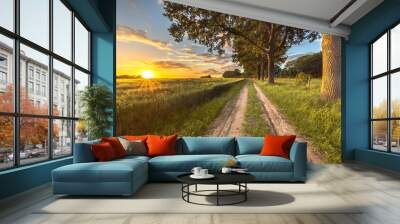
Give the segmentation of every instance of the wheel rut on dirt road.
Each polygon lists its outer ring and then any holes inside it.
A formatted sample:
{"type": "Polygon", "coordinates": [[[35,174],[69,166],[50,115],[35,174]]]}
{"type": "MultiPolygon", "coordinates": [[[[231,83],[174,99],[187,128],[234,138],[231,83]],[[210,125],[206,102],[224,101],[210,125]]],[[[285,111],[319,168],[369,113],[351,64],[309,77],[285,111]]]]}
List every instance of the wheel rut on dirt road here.
{"type": "Polygon", "coordinates": [[[257,93],[257,96],[262,103],[266,115],[272,128],[277,135],[295,134],[297,136],[296,140],[307,142],[307,149],[308,147],[307,153],[308,161],[314,163],[322,163],[321,156],[315,152],[315,148],[310,140],[307,139],[298,133],[297,133],[295,128],[291,125],[282,113],[280,113],[278,109],[267,97],[256,83],[253,83],[257,93]]]}
{"type": "Polygon", "coordinates": [[[248,95],[248,88],[246,83],[240,91],[238,95],[228,102],[224,107],[218,116],[211,125],[209,130],[207,132],[207,136],[240,136],[240,130],[244,121],[247,103],[248,95]]]}

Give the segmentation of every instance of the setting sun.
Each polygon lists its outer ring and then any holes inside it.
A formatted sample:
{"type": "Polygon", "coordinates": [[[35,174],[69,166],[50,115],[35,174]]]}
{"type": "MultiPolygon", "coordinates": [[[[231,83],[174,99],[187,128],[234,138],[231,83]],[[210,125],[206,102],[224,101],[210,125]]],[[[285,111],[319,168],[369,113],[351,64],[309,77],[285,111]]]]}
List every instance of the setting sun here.
{"type": "Polygon", "coordinates": [[[141,78],[149,79],[154,78],[154,72],[151,70],[144,70],[141,75],[143,77],[141,78]]]}

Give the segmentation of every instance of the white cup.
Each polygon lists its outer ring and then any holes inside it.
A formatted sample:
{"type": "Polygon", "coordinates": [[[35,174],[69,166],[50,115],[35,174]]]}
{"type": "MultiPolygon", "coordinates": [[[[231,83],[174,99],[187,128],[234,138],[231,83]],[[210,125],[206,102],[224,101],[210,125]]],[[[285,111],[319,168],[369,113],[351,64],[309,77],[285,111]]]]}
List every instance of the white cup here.
{"type": "Polygon", "coordinates": [[[201,169],[200,172],[200,176],[207,176],[208,174],[208,169],[201,169]]]}
{"type": "Polygon", "coordinates": [[[191,171],[193,174],[198,176],[202,174],[200,173],[202,169],[202,167],[194,167],[191,171]]]}
{"type": "Polygon", "coordinates": [[[221,172],[225,174],[228,173],[229,173],[233,170],[231,168],[227,167],[222,167],[222,168],[221,172]]]}

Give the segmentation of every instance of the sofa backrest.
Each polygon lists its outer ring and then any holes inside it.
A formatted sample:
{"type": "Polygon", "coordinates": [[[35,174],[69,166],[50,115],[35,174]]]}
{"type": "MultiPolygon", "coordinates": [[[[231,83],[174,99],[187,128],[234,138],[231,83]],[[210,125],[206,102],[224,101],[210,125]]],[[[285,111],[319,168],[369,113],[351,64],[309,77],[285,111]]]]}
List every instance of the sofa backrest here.
{"type": "Polygon", "coordinates": [[[191,155],[200,154],[218,154],[235,155],[235,139],[232,137],[181,137],[177,142],[177,154],[187,154],[191,155]]]}
{"type": "MultiPolygon", "coordinates": [[[[177,154],[186,154],[190,155],[203,154],[223,154],[235,156],[235,155],[254,154],[259,154],[263,146],[264,141],[263,137],[193,137],[179,137],[176,144],[177,154]]],[[[96,160],[91,150],[91,144],[97,144],[101,142],[98,140],[97,140],[80,143],[76,143],[74,150],[74,163],[93,162],[96,160]]]]}
{"type": "Polygon", "coordinates": [[[258,154],[260,153],[264,143],[264,138],[262,137],[236,137],[236,155],[251,154],[258,154]]]}
{"type": "Polygon", "coordinates": [[[73,160],[74,163],[78,163],[95,162],[96,160],[91,150],[91,145],[100,143],[100,140],[92,140],[94,141],[90,141],[79,143],[75,143],[74,147],[73,160]]]}

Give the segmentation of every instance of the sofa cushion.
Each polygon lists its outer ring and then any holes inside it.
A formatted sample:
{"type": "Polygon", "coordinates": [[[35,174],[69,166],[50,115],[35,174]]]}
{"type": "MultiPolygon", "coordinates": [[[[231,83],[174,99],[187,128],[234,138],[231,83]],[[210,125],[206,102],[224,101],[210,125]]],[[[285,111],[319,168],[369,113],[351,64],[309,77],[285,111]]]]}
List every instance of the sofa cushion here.
{"type": "Polygon", "coordinates": [[[149,162],[147,161],[151,158],[147,156],[129,155],[131,156],[126,156],[126,157],[115,160],[113,162],[121,161],[128,162],[136,160],[144,162],[149,162]]]}
{"type": "Polygon", "coordinates": [[[264,138],[262,137],[236,137],[236,144],[237,142],[236,151],[236,155],[253,154],[258,154],[260,153],[264,143],[264,138]]]}
{"type": "Polygon", "coordinates": [[[126,156],[126,152],[118,137],[105,137],[101,138],[102,144],[103,142],[107,142],[111,145],[114,150],[115,154],[118,157],[116,158],[121,158],[126,156]]]}
{"type": "Polygon", "coordinates": [[[176,153],[176,144],[177,136],[175,133],[174,135],[166,136],[162,136],[150,135],[148,136],[146,141],[148,149],[148,155],[152,157],[158,156],[171,155],[175,155],[176,153]]]}
{"type": "Polygon", "coordinates": [[[218,171],[226,164],[228,160],[235,159],[232,155],[218,155],[212,154],[214,155],[185,155],[163,156],[155,157],[149,160],[149,170],[154,172],[155,171],[172,172],[170,171],[179,172],[190,172],[193,167],[202,167],[214,172],[218,171]]]}
{"type": "Polygon", "coordinates": [[[260,155],[265,156],[278,156],[283,157],[287,159],[290,159],[290,149],[296,138],[296,135],[280,136],[270,135],[266,135],[264,138],[264,144],[262,149],[260,155]]]}
{"type": "Polygon", "coordinates": [[[233,137],[182,137],[177,143],[180,154],[192,155],[207,154],[217,154],[234,155],[235,151],[235,142],[233,137]]]}
{"type": "Polygon", "coordinates": [[[93,144],[91,145],[91,149],[96,159],[96,161],[100,161],[101,162],[113,160],[118,158],[115,151],[110,143],[107,142],[103,142],[98,144],[93,144]]]}
{"type": "Polygon", "coordinates": [[[145,142],[141,140],[127,140],[123,138],[119,137],[119,139],[126,152],[126,155],[138,155],[143,156],[147,155],[147,149],[145,145],[145,142]]]}
{"type": "Polygon", "coordinates": [[[124,138],[124,139],[132,141],[139,140],[143,141],[144,142],[145,142],[148,136],[146,135],[135,136],[133,135],[127,135],[122,137],[124,138]]]}
{"type": "Polygon", "coordinates": [[[102,162],[80,163],[72,164],[57,168],[52,173],[53,177],[53,181],[62,182],[128,182],[132,181],[132,177],[135,172],[143,172],[143,175],[147,175],[147,163],[139,159],[121,159],[123,160],[118,160],[106,162],[102,162]]]}
{"type": "Polygon", "coordinates": [[[249,155],[240,155],[236,156],[237,161],[238,159],[239,165],[243,168],[247,168],[249,172],[292,172],[293,170],[293,164],[291,160],[286,159],[282,157],[272,156],[249,155]]]}

